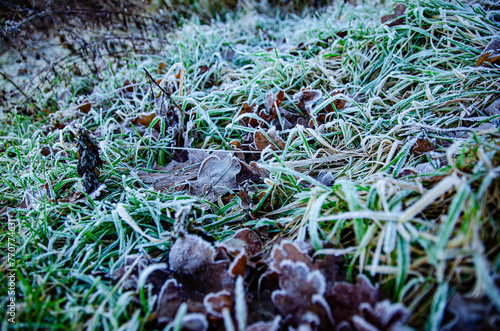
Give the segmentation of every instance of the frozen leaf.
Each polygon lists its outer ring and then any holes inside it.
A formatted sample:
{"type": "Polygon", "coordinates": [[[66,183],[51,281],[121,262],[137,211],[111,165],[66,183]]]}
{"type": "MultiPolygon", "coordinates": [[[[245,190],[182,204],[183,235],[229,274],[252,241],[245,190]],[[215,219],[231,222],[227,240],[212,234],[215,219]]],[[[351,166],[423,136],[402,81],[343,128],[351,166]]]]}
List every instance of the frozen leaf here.
{"type": "Polygon", "coordinates": [[[406,10],[406,6],[400,3],[397,3],[395,7],[395,14],[393,15],[387,15],[382,17],[381,20],[382,24],[386,23],[385,24],[391,27],[394,26],[398,25],[402,25],[406,22],[405,21],[404,17],[400,17],[405,14],[404,13],[406,10]]]}
{"type": "Polygon", "coordinates": [[[344,38],[346,37],[348,33],[347,30],[342,30],[344,31],[340,31],[335,34],[340,38],[344,38]]]}
{"type": "Polygon", "coordinates": [[[263,120],[269,124],[273,124],[273,121],[276,117],[278,111],[284,99],[284,91],[280,90],[276,95],[274,98],[273,93],[270,93],[266,95],[266,100],[265,107],[266,111],[262,111],[258,114],[263,120]]]}
{"type": "Polygon", "coordinates": [[[175,279],[170,279],[166,281],[161,290],[157,302],[157,319],[159,323],[167,323],[173,320],[175,316],[178,309],[182,302],[182,288],[175,279]]]}
{"type": "Polygon", "coordinates": [[[231,312],[234,305],[234,294],[226,290],[215,293],[211,293],[205,296],[203,303],[207,313],[219,318],[222,318],[222,312],[225,307],[231,312]]]}
{"type": "Polygon", "coordinates": [[[209,325],[209,324],[206,318],[203,314],[199,313],[192,313],[184,316],[182,320],[182,325],[181,330],[184,331],[203,331],[208,329],[209,325]]]}
{"type": "Polygon", "coordinates": [[[240,200],[240,205],[243,210],[246,210],[255,209],[253,205],[252,200],[250,197],[246,188],[244,188],[238,193],[238,197],[242,200],[240,200]]]}
{"type": "Polygon", "coordinates": [[[278,331],[280,324],[281,318],[278,314],[272,321],[266,322],[262,322],[262,321],[254,323],[246,328],[247,331],[278,331]]]}
{"type": "MultiPolygon", "coordinates": [[[[248,103],[244,103],[237,115],[237,117],[241,116],[245,114],[253,114],[257,115],[257,111],[258,107],[254,102],[249,107],[248,103]]],[[[247,117],[245,116],[239,120],[239,123],[244,126],[256,127],[259,126],[259,121],[256,119],[251,117],[247,117]]]]}
{"type": "Polygon", "coordinates": [[[209,71],[210,68],[208,66],[204,65],[203,65],[199,67],[200,74],[203,74],[209,71]]]}
{"type": "Polygon", "coordinates": [[[109,275],[116,281],[122,283],[122,287],[126,290],[132,290],[137,292],[139,288],[139,279],[145,277],[144,281],[145,281],[144,285],[152,290],[150,291],[154,296],[160,292],[163,285],[170,275],[169,271],[164,269],[161,265],[155,265],[149,256],[141,254],[132,255],[126,256],[124,262],[109,275]],[[146,270],[153,265],[153,270],[146,271],[146,270]],[[143,274],[147,271],[147,275],[143,274]]]}
{"type": "Polygon", "coordinates": [[[126,81],[125,79],[123,86],[123,90],[127,92],[133,92],[134,90],[134,84],[136,84],[136,82],[134,79],[131,83],[128,79],[126,81]]]}
{"type": "Polygon", "coordinates": [[[100,173],[99,170],[103,164],[99,154],[99,148],[98,143],[89,131],[82,127],[78,132],[78,156],[79,158],[77,168],[78,174],[84,179],[84,187],[87,193],[91,193],[98,188],[99,184],[98,179],[100,173]]]}
{"type": "Polygon", "coordinates": [[[491,63],[496,63],[500,62],[500,37],[496,37],[488,44],[486,48],[481,54],[477,60],[476,63],[476,67],[478,67],[482,65],[486,62],[491,63]]]}
{"type": "Polygon", "coordinates": [[[91,109],[91,105],[89,101],[87,100],[85,100],[82,104],[77,107],[78,110],[86,114],[88,114],[89,113],[91,109]]]}
{"type": "Polygon", "coordinates": [[[401,304],[393,304],[388,300],[383,300],[385,301],[378,302],[373,306],[367,303],[362,303],[360,306],[361,314],[353,316],[352,320],[357,329],[362,330],[398,331],[402,329],[409,317],[409,311],[401,304]]]}
{"type": "Polygon", "coordinates": [[[334,177],[332,173],[333,172],[326,172],[323,170],[321,170],[318,174],[317,178],[316,179],[318,182],[326,186],[330,186],[329,187],[333,186],[332,181],[333,183],[334,177]]]}
{"type": "Polygon", "coordinates": [[[244,277],[245,275],[245,266],[247,261],[245,253],[245,252],[244,248],[235,258],[229,267],[229,273],[234,276],[240,276],[244,277]]]}
{"type": "Polygon", "coordinates": [[[326,288],[324,276],[318,271],[310,271],[309,267],[303,262],[293,262],[289,260],[283,260],[280,265],[282,272],[279,282],[280,290],[273,291],[272,300],[278,309],[286,318],[285,322],[295,326],[303,324],[312,324],[312,326],[318,326],[322,323],[324,328],[331,319],[325,317],[330,316],[329,308],[324,298],[324,294],[326,288]]]}
{"type": "Polygon", "coordinates": [[[412,151],[415,156],[420,156],[429,152],[435,149],[435,146],[430,140],[426,139],[417,139],[412,151]]]}
{"type": "MultiPolygon", "coordinates": [[[[393,305],[388,302],[378,305],[377,304],[383,301],[383,297],[378,287],[373,287],[366,276],[361,275],[357,277],[357,282],[355,285],[343,282],[338,282],[333,286],[332,290],[327,292],[325,296],[326,300],[331,308],[334,320],[338,323],[343,323],[345,326],[345,330],[356,330],[355,324],[359,326],[370,324],[377,327],[371,330],[379,330],[380,324],[388,327],[400,323],[404,324],[408,316],[405,308],[399,304],[393,305]]],[[[380,330],[386,330],[384,326],[380,330]]],[[[398,330],[392,328],[388,330],[398,330]]]]}
{"type": "Polygon", "coordinates": [[[173,271],[191,273],[202,267],[214,262],[214,258],[216,253],[214,247],[209,243],[197,236],[188,234],[176,240],[169,252],[169,263],[170,267],[173,271]]]}
{"type": "Polygon", "coordinates": [[[153,188],[158,191],[163,191],[172,188],[184,189],[184,187],[187,183],[187,181],[195,179],[198,173],[200,165],[193,164],[190,160],[182,163],[173,160],[165,167],[158,166],[152,171],[138,171],[138,177],[147,184],[153,184],[153,188]]]}
{"type": "Polygon", "coordinates": [[[429,162],[424,162],[426,163],[422,163],[415,166],[415,170],[412,172],[415,174],[425,174],[430,173],[435,171],[435,169],[433,165],[429,162]]]}
{"type": "MultiPolygon", "coordinates": [[[[344,109],[347,102],[346,101],[346,100],[341,99],[337,99],[329,103],[325,108],[326,112],[329,113],[334,112],[336,108],[337,111],[340,110],[344,109]]],[[[330,97],[332,97],[338,94],[343,93],[345,92],[343,91],[338,91],[330,93],[330,97]]]]}
{"type": "Polygon", "coordinates": [[[306,264],[311,269],[313,265],[312,260],[306,253],[308,253],[296,242],[284,242],[278,246],[274,246],[271,253],[272,261],[270,265],[271,269],[272,269],[280,273],[282,272],[281,267],[281,262],[285,260],[289,260],[295,262],[302,262],[306,264]]]}
{"type": "Polygon", "coordinates": [[[315,102],[321,98],[322,94],[322,92],[318,90],[313,90],[309,88],[307,88],[303,89],[294,95],[294,101],[296,101],[298,106],[301,111],[303,111],[304,115],[312,115],[312,106],[315,102]]]}
{"type": "Polygon", "coordinates": [[[228,192],[228,190],[234,190],[238,188],[236,177],[241,168],[238,159],[229,154],[225,159],[221,160],[218,156],[212,155],[203,162],[200,168],[196,181],[189,181],[190,192],[195,195],[202,197],[206,196],[206,200],[215,201],[217,196],[221,196],[228,192]]]}
{"type": "Polygon", "coordinates": [[[279,150],[277,149],[283,150],[285,147],[285,143],[277,133],[275,127],[270,128],[265,134],[258,130],[254,134],[254,143],[257,150],[262,151],[268,146],[273,150],[279,150]]]}
{"type": "Polygon", "coordinates": [[[160,134],[160,121],[157,121],[153,127],[148,131],[149,127],[153,121],[157,116],[155,112],[151,112],[149,113],[141,113],[136,116],[132,118],[128,118],[123,122],[122,126],[124,131],[132,133],[138,132],[140,136],[144,136],[146,133],[150,133],[153,137],[158,138],[160,134]]]}
{"type": "Polygon", "coordinates": [[[398,174],[396,178],[402,178],[410,176],[415,176],[419,174],[414,170],[415,169],[405,168],[398,174]]]}
{"type": "Polygon", "coordinates": [[[247,181],[251,181],[254,183],[259,184],[263,183],[263,179],[269,177],[269,172],[263,168],[260,167],[257,163],[253,161],[248,164],[240,160],[241,169],[236,178],[237,183],[242,183],[247,181]]]}
{"type": "Polygon", "coordinates": [[[486,296],[480,299],[467,299],[458,293],[454,293],[451,298],[446,308],[450,320],[443,324],[441,331],[481,330],[489,331],[500,330],[500,313],[486,296]]]}
{"type": "Polygon", "coordinates": [[[240,229],[234,236],[234,238],[243,240],[245,243],[245,248],[247,251],[251,256],[256,254],[262,251],[263,247],[262,243],[260,240],[259,236],[254,232],[248,229],[240,229]]]}
{"type": "Polygon", "coordinates": [[[484,113],[488,115],[489,116],[495,116],[500,115],[500,99],[497,99],[490,105],[486,108],[484,109],[484,113]]]}

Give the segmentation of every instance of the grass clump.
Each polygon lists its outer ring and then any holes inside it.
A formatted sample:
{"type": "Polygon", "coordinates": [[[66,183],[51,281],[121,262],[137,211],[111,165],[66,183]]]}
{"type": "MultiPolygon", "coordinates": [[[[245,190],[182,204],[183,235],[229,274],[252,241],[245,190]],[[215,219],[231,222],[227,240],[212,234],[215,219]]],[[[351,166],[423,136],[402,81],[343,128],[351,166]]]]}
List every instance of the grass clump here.
{"type": "MultiPolygon", "coordinates": [[[[500,167],[498,113],[488,111],[498,98],[500,79],[497,64],[475,67],[478,56],[500,31],[500,24],[488,7],[463,1],[413,0],[407,2],[403,25],[380,25],[380,17],[392,13],[393,3],[334,4],[316,15],[263,15],[245,6],[206,26],[195,17],[169,33],[144,36],[157,46],[146,51],[125,50],[120,57],[96,56],[91,66],[79,65],[77,74],[71,69],[79,57],[70,55],[60,60],[57,71],[43,71],[28,83],[35,87],[24,96],[13,88],[10,81],[1,82],[10,89],[0,121],[2,185],[0,189],[3,221],[15,221],[18,313],[18,326],[29,328],[149,328],[154,317],[154,300],[144,292],[138,305],[134,295],[109,278],[130,253],[144,253],[161,260],[166,257],[177,211],[189,208],[188,222],[209,232],[217,242],[230,237],[239,229],[266,226],[272,238],[310,240],[318,255],[342,254],[348,280],[366,273],[393,302],[401,302],[411,311],[410,326],[434,331],[452,320],[445,306],[455,292],[474,298],[486,297],[499,309],[500,294],[495,284],[499,266],[498,227],[498,174],[500,167]],[[243,124],[237,115],[245,102],[265,109],[267,95],[285,91],[280,108],[297,115],[302,111],[293,96],[308,86],[322,95],[311,107],[313,122],[277,130],[285,146],[258,151],[257,162],[270,176],[249,192],[253,209],[243,208],[240,195],[228,195],[215,201],[189,194],[189,187],[158,192],[140,178],[139,171],[152,171],[182,157],[181,151],[233,151],[231,141],[244,142],[257,131],[269,135],[270,123],[255,127],[243,124]],[[88,195],[77,172],[77,131],[80,125],[94,132],[99,143],[103,164],[99,181],[107,186],[98,196],[88,195]],[[117,204],[124,205],[135,223],[132,227],[117,213],[117,204]],[[132,120],[153,111],[157,118],[144,125],[132,120]],[[170,100],[144,75],[145,68],[170,96],[170,100]],[[317,122],[328,105],[333,109],[317,122]]],[[[6,252],[8,228],[4,225],[0,238],[6,252]]],[[[278,122],[284,124],[284,115],[278,112],[278,122]]]]}

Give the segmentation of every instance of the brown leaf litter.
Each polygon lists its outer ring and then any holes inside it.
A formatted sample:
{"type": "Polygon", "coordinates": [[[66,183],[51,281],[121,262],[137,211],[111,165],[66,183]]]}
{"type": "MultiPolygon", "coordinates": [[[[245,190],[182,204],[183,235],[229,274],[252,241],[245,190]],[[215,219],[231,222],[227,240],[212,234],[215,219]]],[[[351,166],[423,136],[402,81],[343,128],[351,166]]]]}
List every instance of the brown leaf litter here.
{"type": "Polygon", "coordinates": [[[84,128],[80,128],[78,132],[78,161],[77,168],[78,174],[84,179],[84,186],[87,193],[91,193],[97,189],[99,185],[98,177],[100,173],[98,169],[102,167],[103,163],[99,155],[99,148],[98,143],[89,131],[84,128]]]}
{"type": "Polygon", "coordinates": [[[257,163],[253,162],[248,164],[234,156],[233,153],[215,152],[210,155],[207,152],[199,150],[190,150],[188,153],[188,160],[184,162],[180,162],[173,160],[165,167],[158,166],[151,171],[138,170],[138,175],[141,180],[148,184],[153,184],[153,188],[158,191],[163,191],[173,189],[179,191],[184,190],[188,188],[190,194],[204,198],[210,201],[215,201],[217,197],[222,196],[231,191],[239,190],[241,185],[245,183],[251,182],[255,184],[260,184],[264,178],[268,178],[269,174],[265,169],[259,167],[257,163]]]}
{"type": "Polygon", "coordinates": [[[243,229],[225,241],[214,245],[193,234],[183,234],[172,244],[167,258],[156,262],[148,255],[134,255],[125,257],[124,262],[111,274],[114,279],[121,282],[123,289],[136,291],[135,302],[140,305],[139,279],[144,276],[146,288],[150,289],[152,295],[156,295],[154,321],[160,328],[173,321],[180,306],[185,304],[188,309],[181,322],[183,330],[223,330],[228,322],[238,326],[237,310],[243,307],[246,311],[246,330],[400,330],[408,319],[409,313],[403,305],[395,304],[384,298],[378,286],[373,286],[366,276],[358,276],[356,284],[344,282],[342,258],[328,255],[321,258],[313,256],[314,250],[309,243],[285,241],[275,245],[271,251],[265,249],[259,235],[248,229],[243,229]],[[236,289],[237,278],[243,284],[244,294],[238,298],[236,289]],[[148,275],[142,274],[149,269],[148,275]]]}
{"type": "Polygon", "coordinates": [[[500,64],[500,37],[496,37],[490,42],[482,53],[476,61],[476,67],[478,67],[486,63],[495,64],[500,64]]]}

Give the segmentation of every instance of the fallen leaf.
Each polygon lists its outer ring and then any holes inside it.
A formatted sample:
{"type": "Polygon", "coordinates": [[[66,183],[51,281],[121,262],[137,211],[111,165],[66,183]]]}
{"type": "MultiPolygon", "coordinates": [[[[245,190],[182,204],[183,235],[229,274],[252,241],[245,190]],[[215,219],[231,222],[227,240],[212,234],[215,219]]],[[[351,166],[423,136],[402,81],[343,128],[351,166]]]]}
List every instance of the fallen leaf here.
{"type": "Polygon", "coordinates": [[[222,318],[223,309],[227,309],[232,312],[234,304],[233,296],[235,296],[230,292],[226,290],[223,290],[216,293],[211,293],[206,296],[203,301],[204,306],[208,314],[210,314],[216,317],[222,318]]]}
{"type": "Polygon", "coordinates": [[[259,130],[255,131],[254,136],[254,143],[256,150],[261,151],[265,149],[268,145],[273,150],[284,150],[286,145],[284,141],[278,135],[274,126],[265,132],[265,134],[259,130]]]}
{"type": "Polygon", "coordinates": [[[326,172],[323,170],[321,170],[318,174],[317,178],[316,179],[318,182],[326,186],[331,187],[333,186],[332,182],[334,181],[334,177],[332,173],[333,172],[326,172]]]}
{"type": "Polygon", "coordinates": [[[98,188],[99,184],[98,179],[100,173],[99,170],[103,164],[99,154],[99,148],[98,143],[89,131],[82,127],[78,132],[78,148],[79,146],[78,155],[79,158],[77,168],[78,174],[84,179],[84,187],[87,193],[91,193],[98,188]]]}
{"type": "Polygon", "coordinates": [[[175,272],[181,272],[192,273],[202,267],[213,263],[216,252],[213,246],[199,237],[194,235],[186,235],[176,240],[169,253],[169,264],[171,269],[175,272]]]}
{"type": "Polygon", "coordinates": [[[91,108],[91,103],[87,100],[85,100],[82,104],[77,107],[78,110],[86,114],[88,114],[90,112],[91,108]]]}
{"type": "Polygon", "coordinates": [[[182,163],[172,160],[167,166],[163,167],[159,166],[155,167],[154,171],[144,171],[142,170],[138,171],[138,177],[144,182],[148,184],[153,184],[153,188],[158,191],[164,191],[173,188],[177,190],[183,190],[189,181],[195,179],[199,171],[200,164],[193,164],[192,159],[182,163]]]}
{"type": "Polygon", "coordinates": [[[248,229],[241,229],[235,233],[234,238],[243,240],[245,243],[245,248],[250,255],[251,256],[255,255],[260,252],[262,251],[263,247],[262,243],[258,235],[254,232],[248,229]]]}
{"type": "Polygon", "coordinates": [[[237,183],[243,183],[247,181],[250,181],[254,183],[259,184],[263,183],[263,179],[269,177],[269,172],[265,169],[260,167],[257,163],[253,161],[248,164],[240,160],[241,169],[236,178],[237,183]]]}
{"type": "Polygon", "coordinates": [[[347,36],[347,32],[345,29],[344,31],[340,31],[335,34],[340,38],[345,38],[347,36]]]}
{"type": "Polygon", "coordinates": [[[479,330],[500,330],[500,314],[498,310],[486,296],[479,299],[470,299],[463,296],[459,293],[454,293],[448,303],[446,309],[450,316],[451,320],[442,323],[441,331],[479,330]]]}
{"type": "MultiPolygon", "coordinates": [[[[325,107],[326,112],[329,113],[333,112],[336,110],[334,109],[338,110],[336,111],[344,109],[346,104],[346,100],[341,99],[337,99],[330,103],[325,107]],[[335,109],[333,107],[334,105],[335,107],[335,109]],[[333,104],[333,106],[332,107],[332,102],[333,104]]],[[[330,93],[330,97],[332,97],[338,94],[344,93],[344,91],[338,91],[330,93]]]]}
{"type": "Polygon", "coordinates": [[[134,79],[131,83],[127,78],[124,82],[123,86],[123,90],[125,90],[127,92],[133,92],[134,90],[134,86],[132,85],[137,83],[136,82],[134,79]]]}
{"type": "Polygon", "coordinates": [[[299,327],[304,324],[309,324],[314,330],[318,327],[333,329],[335,323],[331,315],[330,308],[324,298],[326,288],[324,276],[317,270],[313,271],[303,262],[294,262],[289,260],[285,260],[280,263],[282,273],[279,281],[280,289],[272,292],[272,301],[285,318],[284,322],[294,327],[299,327]]]}
{"type": "Polygon", "coordinates": [[[266,95],[265,110],[266,111],[262,110],[259,114],[259,116],[267,123],[271,125],[276,124],[272,122],[276,117],[278,111],[284,99],[284,95],[285,95],[283,90],[279,90],[275,97],[272,92],[266,95]]]}
{"type": "Polygon", "coordinates": [[[157,319],[159,323],[167,323],[173,320],[173,317],[175,317],[177,311],[182,302],[182,287],[178,283],[176,279],[168,279],[164,284],[161,289],[157,303],[157,319]]]}
{"type": "Polygon", "coordinates": [[[260,321],[261,322],[256,322],[249,326],[246,330],[249,331],[278,331],[281,320],[281,316],[277,315],[273,320],[268,322],[264,322],[260,321]]]}
{"type": "MultiPolygon", "coordinates": [[[[257,106],[254,101],[249,107],[248,103],[244,103],[237,115],[237,117],[241,116],[245,114],[253,114],[257,115],[257,110],[258,106],[257,106]]],[[[244,126],[256,127],[259,126],[259,121],[254,118],[250,117],[243,117],[243,118],[239,120],[239,123],[244,126]]]]}
{"type": "Polygon", "coordinates": [[[148,130],[151,123],[157,116],[155,112],[151,112],[147,113],[139,113],[136,117],[128,118],[123,122],[122,127],[125,132],[135,133],[137,131],[141,137],[145,135],[145,134],[149,134],[156,138],[158,138],[160,134],[160,121],[157,121],[153,127],[149,130],[148,130]]]}
{"type": "Polygon", "coordinates": [[[398,25],[402,25],[405,24],[405,18],[400,16],[404,15],[405,9],[406,11],[406,6],[400,3],[397,3],[395,7],[395,14],[393,15],[387,15],[382,17],[381,20],[382,24],[385,24],[390,27],[398,25]]]}
{"type": "Polygon", "coordinates": [[[476,61],[476,67],[478,67],[484,64],[485,62],[490,63],[499,63],[500,61],[500,37],[497,37],[491,41],[484,50],[476,61]]]}
{"type": "Polygon", "coordinates": [[[222,161],[218,156],[213,155],[204,160],[200,168],[196,181],[189,181],[191,195],[192,194],[203,197],[210,201],[215,201],[218,196],[222,196],[230,190],[234,190],[238,188],[236,177],[241,168],[238,159],[229,154],[222,161]]]}
{"type": "Polygon", "coordinates": [[[199,65],[200,74],[203,74],[209,71],[210,68],[208,66],[204,65],[200,66],[199,65]]]}
{"type": "Polygon", "coordinates": [[[312,107],[313,103],[314,103],[321,98],[322,94],[322,92],[318,90],[313,90],[308,87],[301,90],[300,92],[296,93],[293,97],[296,102],[300,110],[304,112],[304,115],[312,115],[312,107]]]}
{"type": "Polygon", "coordinates": [[[495,116],[500,115],[500,99],[498,99],[496,100],[486,108],[484,109],[484,113],[485,113],[489,116],[495,116]]]}
{"type": "Polygon", "coordinates": [[[412,151],[415,156],[420,156],[429,152],[435,149],[436,148],[435,146],[430,140],[426,139],[418,139],[413,147],[412,151]]]}

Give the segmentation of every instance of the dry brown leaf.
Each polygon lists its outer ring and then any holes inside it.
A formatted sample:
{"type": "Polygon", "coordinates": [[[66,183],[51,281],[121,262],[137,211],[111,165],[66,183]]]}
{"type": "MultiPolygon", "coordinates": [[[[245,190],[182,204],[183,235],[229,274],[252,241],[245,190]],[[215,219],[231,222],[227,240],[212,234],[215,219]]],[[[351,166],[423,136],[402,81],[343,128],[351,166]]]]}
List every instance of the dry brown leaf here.
{"type": "Polygon", "coordinates": [[[403,15],[406,9],[406,6],[400,3],[397,3],[395,7],[395,14],[393,15],[387,15],[382,17],[381,20],[382,24],[386,23],[385,24],[391,27],[394,26],[398,25],[402,25],[406,22],[404,17],[399,17],[403,15]]]}
{"type": "Polygon", "coordinates": [[[223,309],[227,309],[232,312],[234,304],[234,297],[233,299],[234,294],[226,290],[223,290],[216,293],[211,293],[206,296],[203,301],[203,304],[205,308],[207,313],[219,318],[222,318],[223,309]]]}
{"type": "Polygon", "coordinates": [[[133,92],[134,90],[134,86],[132,85],[137,83],[136,82],[134,79],[131,83],[128,79],[124,81],[123,90],[121,91],[125,90],[127,92],[133,92]]]}
{"type": "MultiPolygon", "coordinates": [[[[249,107],[248,103],[244,103],[242,107],[236,116],[240,116],[246,114],[256,114],[257,116],[257,111],[258,107],[254,102],[249,107]]],[[[239,120],[239,123],[244,126],[256,127],[259,126],[259,121],[254,118],[248,117],[243,117],[243,118],[239,120]]]]}
{"type": "Polygon", "coordinates": [[[304,115],[312,115],[312,106],[315,102],[321,98],[322,94],[323,93],[319,90],[313,90],[309,87],[303,89],[299,92],[294,95],[294,101],[296,101],[298,106],[300,110],[304,112],[304,115]]]}
{"type": "Polygon", "coordinates": [[[80,111],[86,114],[88,114],[90,112],[91,108],[91,104],[88,100],[84,100],[84,102],[76,108],[80,111]]]}
{"type": "Polygon", "coordinates": [[[229,267],[229,273],[234,276],[240,276],[244,277],[245,275],[245,268],[247,261],[246,255],[244,250],[241,250],[241,251],[235,258],[229,267]]]}
{"type": "Polygon", "coordinates": [[[79,156],[77,167],[78,174],[84,179],[84,186],[87,193],[91,193],[97,189],[99,185],[98,178],[100,173],[98,169],[102,167],[103,163],[99,155],[99,146],[97,141],[87,129],[81,128],[78,132],[78,158],[79,156]]]}
{"type": "Polygon", "coordinates": [[[203,74],[209,71],[210,68],[208,67],[209,66],[203,65],[199,67],[200,73],[201,74],[203,74]]]}
{"type": "MultiPolygon", "coordinates": [[[[340,99],[339,99],[332,101],[333,105],[330,103],[325,107],[325,109],[327,112],[328,113],[334,112],[335,110],[336,109],[337,111],[340,110],[344,109],[346,104],[346,100],[340,99]],[[335,106],[335,109],[334,110],[333,106],[335,106]]],[[[337,94],[344,93],[344,91],[335,91],[337,92],[330,93],[330,97],[332,97],[337,94]]]]}
{"type": "Polygon", "coordinates": [[[238,159],[229,154],[222,161],[217,155],[212,155],[204,160],[200,168],[196,181],[189,181],[191,195],[192,194],[203,197],[210,201],[215,201],[218,196],[222,196],[230,190],[238,189],[238,184],[236,180],[236,176],[240,171],[241,167],[238,159]]]}
{"type": "Polygon", "coordinates": [[[245,248],[250,255],[255,255],[262,251],[263,247],[262,243],[258,235],[254,232],[248,229],[243,229],[239,230],[234,236],[234,238],[243,240],[245,243],[245,248]]]}
{"type": "Polygon", "coordinates": [[[490,63],[499,63],[500,61],[500,37],[497,37],[490,42],[485,49],[481,54],[477,60],[476,63],[476,67],[478,67],[484,64],[485,62],[490,63]]]}
{"type": "Polygon", "coordinates": [[[148,129],[153,120],[157,117],[156,112],[151,112],[147,113],[140,113],[136,116],[132,118],[128,118],[123,122],[122,127],[125,132],[129,132],[134,133],[137,131],[139,135],[143,136],[147,133],[151,134],[153,137],[158,138],[160,134],[160,121],[157,121],[153,127],[149,131],[148,129]],[[133,124],[134,128],[131,128],[133,124]]]}

